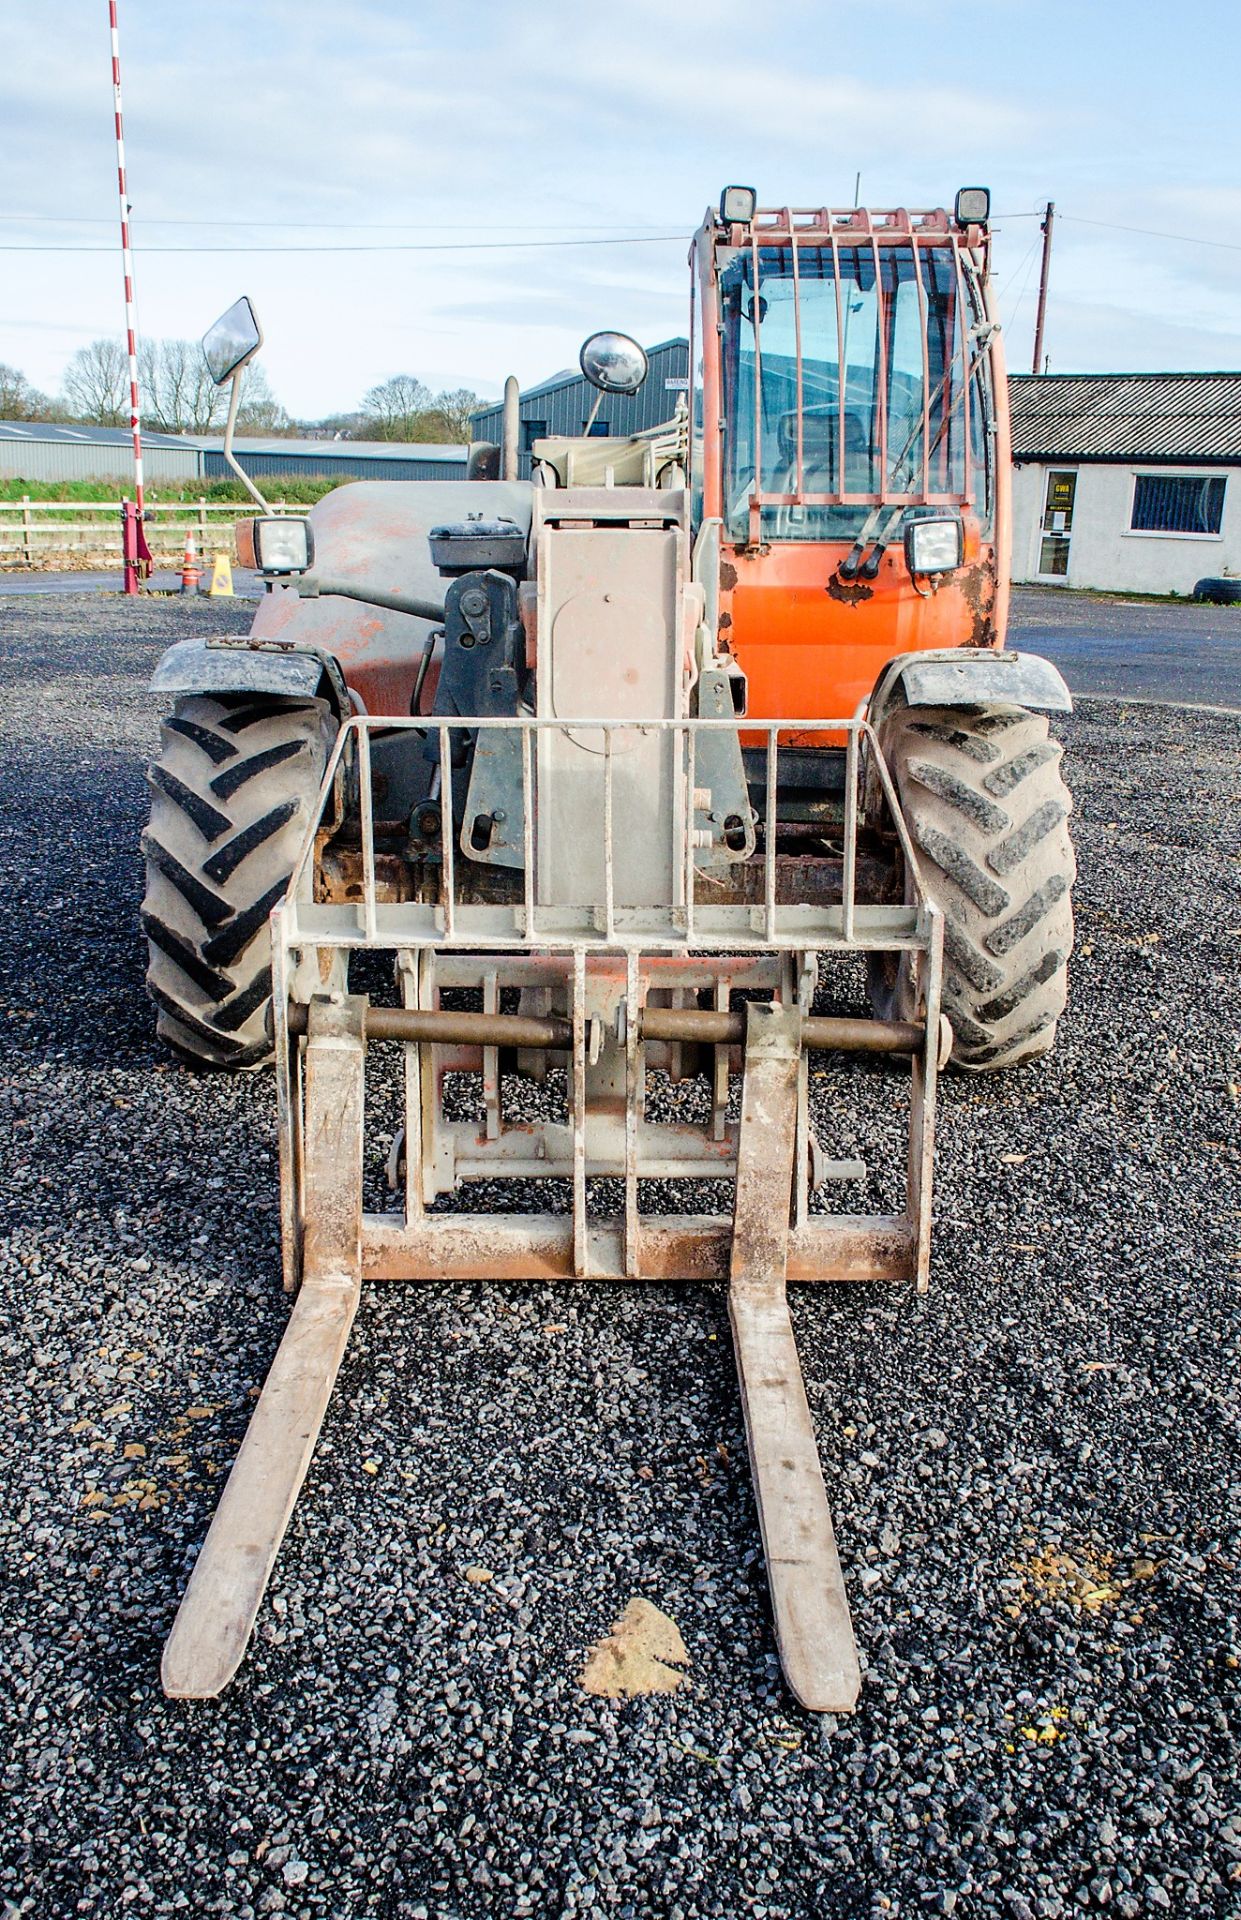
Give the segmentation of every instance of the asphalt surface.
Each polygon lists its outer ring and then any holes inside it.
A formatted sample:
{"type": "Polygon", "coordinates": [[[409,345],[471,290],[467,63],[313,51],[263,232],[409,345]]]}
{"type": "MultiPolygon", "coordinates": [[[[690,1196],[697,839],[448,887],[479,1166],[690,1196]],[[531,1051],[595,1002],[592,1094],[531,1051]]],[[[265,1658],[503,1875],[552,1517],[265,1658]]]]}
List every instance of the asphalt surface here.
{"type": "MultiPolygon", "coordinates": [[[[856,1717],[819,1721],[794,1706],[778,1676],[721,1289],[453,1286],[369,1291],[243,1674],[217,1703],[168,1703],[158,1688],[159,1651],[288,1310],[280,1289],[271,1077],[192,1077],[154,1042],[137,921],[145,759],[158,732],[143,676],[166,639],[247,619],[246,609],[84,598],[1,605],[0,861],[8,916],[1,952],[0,1465],[0,1900],[4,1917],[184,1913],[443,1919],[612,1913],[629,1920],[856,1920],[932,1914],[1046,1920],[1085,1913],[1235,1916],[1241,1910],[1236,1509],[1238,970],[1240,721],[1098,701],[1063,723],[1081,869],[1071,1007],[1050,1060],[994,1079],[948,1079],[942,1094],[933,1287],[925,1299],[869,1288],[799,1290],[794,1312],[867,1677],[856,1717]],[[693,1664],[679,1694],[613,1706],[578,1689],[584,1652],[636,1594],[676,1620],[693,1664]]],[[[892,1183],[904,1091],[897,1075],[827,1070],[813,1097],[827,1151],[867,1158],[873,1198],[892,1183]]],[[[368,1142],[372,1182],[388,1142],[368,1142]]]]}
{"type": "Polygon", "coordinates": [[[1052,589],[1022,587],[1013,590],[1009,645],[1045,655],[1059,665],[1073,693],[1114,695],[1241,709],[1241,606],[1223,607],[1166,601],[1127,600],[1052,589]]]}
{"type": "MultiPolygon", "coordinates": [[[[61,572],[0,570],[0,598],[50,597],[75,596],[86,593],[120,594],[123,580],[118,567],[108,570],[85,570],[61,572]]],[[[250,599],[260,598],[263,590],[260,575],[234,565],[232,575],[235,596],[250,599]]],[[[180,592],[180,573],[170,569],[155,569],[150,576],[148,589],[159,596],[180,592]]]]}

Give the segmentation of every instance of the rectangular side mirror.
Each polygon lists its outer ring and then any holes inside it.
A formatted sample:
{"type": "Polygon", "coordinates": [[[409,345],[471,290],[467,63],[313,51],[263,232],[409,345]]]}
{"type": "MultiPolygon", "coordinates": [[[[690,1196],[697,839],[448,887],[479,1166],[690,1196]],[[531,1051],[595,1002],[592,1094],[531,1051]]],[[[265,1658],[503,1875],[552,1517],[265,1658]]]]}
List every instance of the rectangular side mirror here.
{"type": "Polygon", "coordinates": [[[258,350],[262,343],[263,335],[250,300],[243,295],[219,318],[203,337],[202,345],[209,372],[216,385],[223,385],[234,376],[258,350]]]}

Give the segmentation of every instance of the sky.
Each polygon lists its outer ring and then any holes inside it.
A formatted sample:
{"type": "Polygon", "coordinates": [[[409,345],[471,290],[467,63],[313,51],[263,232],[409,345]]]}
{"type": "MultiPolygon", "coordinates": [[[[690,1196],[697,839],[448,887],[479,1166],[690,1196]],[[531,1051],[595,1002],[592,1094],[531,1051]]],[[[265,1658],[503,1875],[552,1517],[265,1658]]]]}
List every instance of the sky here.
{"type": "MultiPolygon", "coordinates": [[[[1012,368],[1029,370],[1041,235],[1036,209],[1056,201],[1046,344],[1052,371],[1241,368],[1241,18],[1234,4],[1039,0],[610,0],[455,0],[119,0],[126,137],[140,327],[149,336],[195,337],[243,291],[260,312],[271,387],[297,417],[351,409],[368,386],[398,371],[495,396],[511,371],[526,385],[575,362],[580,339],[602,325],[622,328],[650,344],[688,330],[687,238],[728,181],[755,185],[762,205],[851,205],[858,172],[865,205],[944,206],[962,183],[992,187],[997,279],[1012,368]]],[[[1,0],[0,114],[6,188],[0,213],[0,357],[52,392],[73,349],[123,328],[107,0],[1,0]]]]}

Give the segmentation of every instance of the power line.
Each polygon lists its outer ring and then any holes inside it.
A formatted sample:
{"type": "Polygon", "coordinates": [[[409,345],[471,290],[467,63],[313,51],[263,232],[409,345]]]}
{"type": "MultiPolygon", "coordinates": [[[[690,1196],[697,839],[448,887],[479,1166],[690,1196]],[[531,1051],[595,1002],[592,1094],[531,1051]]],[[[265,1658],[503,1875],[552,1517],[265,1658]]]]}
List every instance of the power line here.
{"type": "MultiPolygon", "coordinates": [[[[304,221],[231,219],[227,220],[207,220],[140,215],[142,225],[202,228],[232,228],[286,230],[330,230],[393,232],[490,232],[503,222],[473,223],[458,222],[443,227],[419,222],[304,221]]],[[[103,216],[0,213],[0,220],[21,224],[32,222],[77,225],[94,224],[111,225],[103,216]]],[[[593,233],[600,231],[598,223],[582,222],[529,222],[511,231],[526,233],[554,232],[593,233]]],[[[667,227],[652,225],[632,229],[640,234],[663,235],[667,227]]]]}
{"type": "Polygon", "coordinates": [[[1173,241],[1177,241],[1224,250],[1241,251],[1241,243],[1209,239],[1194,235],[1154,230],[1060,213],[1058,208],[1058,217],[1099,228],[1173,241]]]}
{"type": "MultiPolygon", "coordinates": [[[[674,241],[687,245],[692,236],[684,232],[580,239],[455,242],[421,242],[382,244],[298,244],[280,247],[248,244],[232,245],[178,245],[136,246],[133,251],[147,256],[165,254],[260,254],[271,257],[283,254],[333,254],[486,251],[662,244],[674,241]]],[[[0,252],[75,254],[115,252],[115,248],[97,244],[0,243],[0,252]]]]}

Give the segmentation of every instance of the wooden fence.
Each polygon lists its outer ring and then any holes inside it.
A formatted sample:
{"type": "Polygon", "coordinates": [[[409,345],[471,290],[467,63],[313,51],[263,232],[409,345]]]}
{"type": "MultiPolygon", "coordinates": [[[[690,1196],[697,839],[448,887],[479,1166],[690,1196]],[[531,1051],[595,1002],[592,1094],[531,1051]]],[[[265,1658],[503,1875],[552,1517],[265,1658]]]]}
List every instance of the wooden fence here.
{"type": "MultiPolygon", "coordinates": [[[[122,555],[121,502],[34,501],[25,496],[17,501],[0,501],[0,570],[49,569],[120,562],[122,555]]],[[[234,554],[233,523],[252,516],[257,509],[248,503],[209,503],[204,497],[194,501],[152,504],[147,508],[146,532],[154,563],[165,566],[180,564],[187,532],[194,532],[200,558],[222,549],[234,554]]],[[[307,509],[274,501],[273,512],[303,516],[307,509]]]]}

